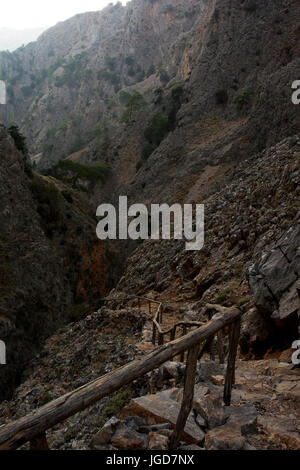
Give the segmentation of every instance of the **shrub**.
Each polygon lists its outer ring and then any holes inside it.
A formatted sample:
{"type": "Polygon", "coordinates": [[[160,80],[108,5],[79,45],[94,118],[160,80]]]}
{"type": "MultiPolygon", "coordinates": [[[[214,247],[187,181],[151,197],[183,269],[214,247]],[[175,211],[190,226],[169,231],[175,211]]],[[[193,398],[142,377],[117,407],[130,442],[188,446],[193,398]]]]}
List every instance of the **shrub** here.
{"type": "Polygon", "coordinates": [[[18,126],[16,125],[11,125],[7,130],[10,135],[13,139],[16,147],[24,156],[28,156],[28,150],[25,137],[24,137],[20,131],[18,126]]]}
{"type": "Polygon", "coordinates": [[[122,121],[127,123],[131,121],[133,117],[134,114],[145,106],[146,102],[143,97],[139,92],[135,91],[130,97],[127,102],[126,105],[126,110],[123,114],[121,119],[122,121]]]}
{"type": "Polygon", "coordinates": [[[33,85],[28,85],[30,86],[25,86],[21,87],[21,90],[23,94],[25,97],[29,97],[30,96],[32,92],[34,87],[33,85]]]}
{"type": "Polygon", "coordinates": [[[168,130],[171,131],[175,129],[177,121],[177,117],[178,107],[174,105],[168,114],[168,130]]]}
{"type": "Polygon", "coordinates": [[[32,177],[32,169],[28,156],[28,150],[26,142],[26,138],[24,137],[20,131],[18,126],[16,125],[11,125],[7,130],[11,137],[13,138],[15,146],[16,146],[17,150],[21,152],[23,156],[24,172],[30,177],[32,177]]]}
{"type": "Polygon", "coordinates": [[[37,211],[41,218],[42,222],[42,226],[47,236],[51,237],[53,232],[56,227],[56,223],[59,218],[59,211],[61,199],[61,195],[56,187],[53,183],[48,182],[39,176],[36,175],[31,182],[30,187],[33,196],[37,203],[37,211]]]}
{"type": "Polygon", "coordinates": [[[105,59],[105,65],[112,71],[114,71],[116,66],[116,60],[117,59],[113,58],[106,56],[105,59]]]}
{"type": "Polygon", "coordinates": [[[156,69],[153,63],[152,66],[151,64],[147,72],[146,76],[149,77],[155,73],[156,71],[156,69]]]}
{"type": "Polygon", "coordinates": [[[86,165],[70,160],[61,160],[52,168],[51,174],[55,177],[66,181],[71,183],[73,187],[76,187],[78,180],[85,180],[94,183],[100,180],[104,181],[107,173],[111,168],[107,165],[101,163],[92,166],[86,165]]]}
{"type": "Polygon", "coordinates": [[[168,74],[165,70],[162,69],[160,72],[159,76],[162,83],[165,84],[169,82],[170,78],[168,74]]]}
{"type": "Polygon", "coordinates": [[[154,150],[155,150],[156,147],[157,146],[148,142],[143,146],[141,156],[142,160],[147,160],[154,150]]]}
{"type": "Polygon", "coordinates": [[[173,99],[176,103],[180,103],[182,96],[184,91],[182,85],[181,87],[180,85],[175,88],[173,88],[171,94],[173,99]]]}
{"type": "Polygon", "coordinates": [[[251,99],[251,96],[254,94],[253,91],[247,91],[243,93],[235,98],[233,102],[238,105],[239,108],[243,108],[244,106],[248,105],[251,99]]]}
{"type": "Polygon", "coordinates": [[[160,87],[158,88],[154,91],[154,93],[156,97],[154,101],[155,104],[161,104],[163,98],[164,92],[163,88],[160,87]]]}
{"type": "MultiPolygon", "coordinates": [[[[61,87],[65,85],[71,87],[77,86],[80,84],[84,71],[85,66],[87,61],[86,57],[84,53],[80,53],[70,59],[67,64],[63,65],[64,71],[61,76],[57,76],[55,80],[55,84],[57,87],[61,87]]],[[[48,73],[49,75],[49,70],[48,73]]]]}
{"type": "Polygon", "coordinates": [[[126,65],[130,66],[134,65],[135,61],[135,59],[131,56],[127,56],[125,59],[125,61],[126,65]]]}
{"type": "Polygon", "coordinates": [[[130,399],[131,392],[130,387],[126,389],[119,392],[115,395],[107,400],[103,410],[101,414],[98,419],[97,425],[101,428],[106,422],[109,419],[113,416],[118,416],[124,407],[130,399]]]}
{"type": "Polygon", "coordinates": [[[145,137],[149,143],[158,146],[164,138],[164,137],[168,131],[168,118],[164,115],[160,113],[156,113],[153,117],[150,122],[148,127],[145,129],[144,134],[145,137]]]}
{"type": "Polygon", "coordinates": [[[131,96],[131,94],[123,90],[121,92],[120,90],[119,97],[120,102],[122,105],[126,105],[130,100],[131,96]]]}

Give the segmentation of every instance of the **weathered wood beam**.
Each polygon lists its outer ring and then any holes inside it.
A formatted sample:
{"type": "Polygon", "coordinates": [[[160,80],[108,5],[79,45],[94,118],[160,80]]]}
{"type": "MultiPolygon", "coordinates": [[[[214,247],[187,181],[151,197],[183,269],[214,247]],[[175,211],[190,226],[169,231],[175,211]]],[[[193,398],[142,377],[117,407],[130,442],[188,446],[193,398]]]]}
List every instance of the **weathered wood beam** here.
{"type": "Polygon", "coordinates": [[[224,394],[224,404],[229,407],[231,403],[231,399],[232,387],[235,382],[235,365],[240,334],[240,318],[236,321],[235,321],[231,328],[229,340],[229,346],[228,361],[225,381],[224,394]]]}
{"type": "Polygon", "coordinates": [[[185,375],[183,398],[182,400],[181,407],[177,420],[174,431],[171,437],[169,445],[169,449],[172,450],[176,449],[178,446],[183,432],[186,424],[187,419],[191,411],[193,403],[194,393],[195,377],[197,366],[197,359],[199,352],[199,345],[197,345],[192,348],[188,350],[187,365],[185,375]]]}
{"type": "Polygon", "coordinates": [[[166,345],[156,349],[151,353],[136,360],[112,372],[54,400],[24,417],[14,422],[0,427],[0,450],[16,449],[26,442],[31,440],[61,422],[92,405],[103,398],[111,394],[166,362],[186,350],[192,348],[213,335],[219,330],[239,319],[242,314],[237,308],[233,313],[221,315],[216,319],[209,322],[202,327],[189,333],[184,337],[177,339],[166,345]]]}

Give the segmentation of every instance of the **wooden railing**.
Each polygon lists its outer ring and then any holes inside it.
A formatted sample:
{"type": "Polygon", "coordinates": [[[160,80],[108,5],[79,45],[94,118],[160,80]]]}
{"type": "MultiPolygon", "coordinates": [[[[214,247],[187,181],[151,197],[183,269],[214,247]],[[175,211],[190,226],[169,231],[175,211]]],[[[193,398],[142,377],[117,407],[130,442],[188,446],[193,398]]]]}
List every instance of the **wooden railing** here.
{"type": "Polygon", "coordinates": [[[204,322],[188,321],[180,321],[175,324],[170,328],[164,331],[162,325],[163,324],[164,308],[163,302],[158,301],[145,297],[138,296],[133,294],[131,295],[121,293],[118,297],[108,297],[101,300],[107,303],[111,302],[116,306],[125,301],[136,300],[140,313],[142,310],[142,302],[146,302],[149,313],[152,317],[153,309],[154,304],[154,313],[152,321],[153,326],[152,343],[155,345],[163,345],[165,342],[165,337],[169,336],[170,341],[173,341],[176,337],[177,331],[181,328],[181,336],[185,336],[187,332],[190,328],[196,328],[203,326],[204,322]]]}
{"type": "Polygon", "coordinates": [[[170,448],[175,449],[178,444],[188,416],[192,407],[197,359],[201,353],[201,344],[211,340],[217,334],[230,326],[228,363],[225,380],[224,395],[224,403],[229,407],[231,400],[231,392],[235,377],[235,364],[239,339],[240,323],[242,313],[238,308],[226,309],[219,306],[210,305],[208,307],[221,312],[205,325],[198,327],[195,331],[191,331],[182,337],[173,340],[169,343],[158,347],[152,352],[77,389],[60,397],[18,420],[0,427],[0,450],[11,450],[16,449],[29,441],[31,450],[48,449],[46,437],[46,431],[111,394],[140,377],[157,368],[168,361],[188,350],[187,365],[185,375],[183,400],[176,425],[170,441],[170,448]]]}

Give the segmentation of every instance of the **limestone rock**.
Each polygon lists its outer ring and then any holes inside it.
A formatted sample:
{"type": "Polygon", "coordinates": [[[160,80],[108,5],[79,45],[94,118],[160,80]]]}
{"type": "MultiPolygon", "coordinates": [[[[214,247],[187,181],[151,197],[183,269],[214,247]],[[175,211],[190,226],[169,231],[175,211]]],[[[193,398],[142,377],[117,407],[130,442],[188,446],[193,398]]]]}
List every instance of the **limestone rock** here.
{"type": "Polygon", "coordinates": [[[199,400],[194,398],[193,406],[194,410],[205,420],[209,429],[212,429],[218,426],[222,426],[226,422],[226,418],[225,409],[222,399],[209,394],[205,396],[199,400]]]}
{"type": "Polygon", "coordinates": [[[119,423],[113,436],[111,442],[113,446],[120,450],[145,450],[148,446],[146,437],[142,434],[140,434],[135,431],[127,426],[123,423],[119,423]]]}
{"type": "Polygon", "coordinates": [[[241,429],[239,425],[231,422],[224,425],[216,428],[208,432],[206,436],[205,443],[205,448],[208,450],[242,450],[246,448],[246,440],[241,433],[241,429]]]}
{"type": "Polygon", "coordinates": [[[227,422],[231,422],[236,423],[241,427],[241,433],[244,435],[253,434],[257,433],[257,423],[258,413],[254,405],[250,403],[242,405],[227,407],[226,410],[226,415],[229,417],[227,422]]]}
{"type": "Polygon", "coordinates": [[[273,247],[273,248],[249,269],[249,280],[255,299],[256,304],[259,310],[265,315],[269,316],[275,322],[277,326],[289,331],[294,327],[297,331],[298,325],[298,319],[297,312],[299,308],[299,299],[296,290],[296,284],[299,279],[300,265],[300,254],[299,250],[300,240],[300,224],[295,222],[295,225],[288,230],[273,247]]]}

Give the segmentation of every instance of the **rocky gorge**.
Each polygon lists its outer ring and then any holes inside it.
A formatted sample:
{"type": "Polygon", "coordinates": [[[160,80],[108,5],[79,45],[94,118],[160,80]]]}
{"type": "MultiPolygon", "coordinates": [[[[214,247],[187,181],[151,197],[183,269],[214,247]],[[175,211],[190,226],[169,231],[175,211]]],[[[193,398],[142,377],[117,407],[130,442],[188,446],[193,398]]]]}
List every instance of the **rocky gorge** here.
{"type": "MultiPolygon", "coordinates": [[[[178,321],[210,322],[212,315],[208,303],[243,311],[233,398],[229,408],[221,401],[226,369],[207,353],[198,362],[193,404],[179,448],[185,450],[300,450],[300,369],[292,360],[292,345],[300,336],[300,107],[292,103],[292,84],[300,75],[300,5],[296,0],[210,0],[133,0],[125,7],[118,3],[101,11],[79,15],[44,32],[38,40],[12,53],[0,52],[0,78],[7,83],[8,103],[0,108],[0,192],[1,196],[0,273],[0,338],[7,343],[7,365],[0,368],[0,425],[14,421],[53,400],[151,351],[151,316],[144,305],[141,312],[133,301],[117,302],[121,292],[164,303],[166,328],[178,321]],[[189,252],[180,240],[99,241],[96,236],[96,209],[99,203],[117,203],[120,195],[127,195],[129,203],[205,204],[205,244],[201,251],[189,252]],[[107,295],[116,299],[115,308],[103,304],[102,298],[107,295]]],[[[48,431],[47,438],[52,449],[141,450],[166,450],[180,409],[186,364],[177,358],[48,431]]]]}

